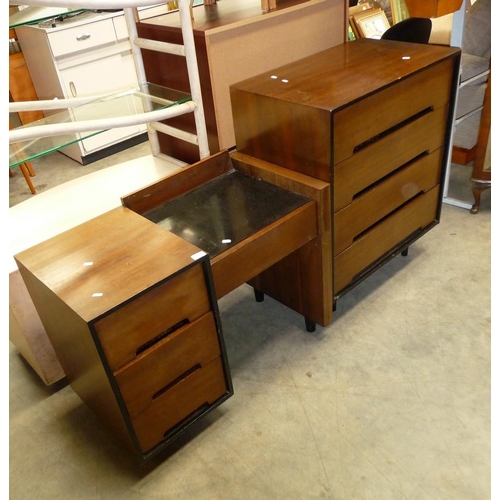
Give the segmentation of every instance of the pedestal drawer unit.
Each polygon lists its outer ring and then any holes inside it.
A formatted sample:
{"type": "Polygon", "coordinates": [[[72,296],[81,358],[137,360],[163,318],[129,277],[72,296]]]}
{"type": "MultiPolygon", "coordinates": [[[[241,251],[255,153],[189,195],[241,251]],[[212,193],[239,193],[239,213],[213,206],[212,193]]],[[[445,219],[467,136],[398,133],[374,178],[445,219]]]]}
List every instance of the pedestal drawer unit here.
{"type": "Polygon", "coordinates": [[[156,453],[192,423],[232,395],[232,387],[223,340],[208,255],[191,244],[124,207],[120,207],[42,243],[15,256],[22,276],[69,381],[75,391],[116,434],[144,460],[156,453]]]}
{"type": "Polygon", "coordinates": [[[409,245],[439,222],[444,174],[450,147],[450,135],[457,84],[460,50],[455,48],[360,38],[236,84],[230,88],[237,147],[238,151],[332,183],[333,291],[336,300],[388,260],[401,252],[406,253],[409,245]]]}

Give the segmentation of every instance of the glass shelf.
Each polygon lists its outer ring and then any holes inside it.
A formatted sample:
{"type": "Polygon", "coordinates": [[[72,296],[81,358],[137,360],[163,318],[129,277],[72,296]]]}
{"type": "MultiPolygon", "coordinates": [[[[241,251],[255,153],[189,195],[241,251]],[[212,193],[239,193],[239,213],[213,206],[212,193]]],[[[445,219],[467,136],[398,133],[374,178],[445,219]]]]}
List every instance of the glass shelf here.
{"type": "Polygon", "coordinates": [[[9,27],[10,29],[25,25],[36,24],[52,20],[59,22],[63,19],[76,16],[86,11],[86,9],[78,8],[68,8],[44,6],[28,6],[9,16],[9,27]]]}
{"type": "MultiPolygon", "coordinates": [[[[58,111],[43,119],[17,128],[25,128],[43,125],[57,124],[107,118],[118,118],[168,108],[191,100],[191,96],[186,93],[152,84],[147,84],[139,88],[135,88],[92,101],[80,106],[58,111]]],[[[75,143],[104,132],[105,130],[70,133],[60,135],[49,136],[15,142],[9,145],[9,169],[20,164],[43,156],[75,143]]]]}

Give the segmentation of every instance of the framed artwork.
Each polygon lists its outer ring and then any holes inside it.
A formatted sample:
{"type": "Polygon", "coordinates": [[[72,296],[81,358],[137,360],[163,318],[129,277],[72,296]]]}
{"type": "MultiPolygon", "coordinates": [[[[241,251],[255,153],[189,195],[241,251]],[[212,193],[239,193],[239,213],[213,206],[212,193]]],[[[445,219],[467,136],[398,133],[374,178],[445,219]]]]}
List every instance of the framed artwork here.
{"type": "Polygon", "coordinates": [[[366,38],[380,39],[382,35],[390,26],[387,17],[382,9],[370,9],[370,10],[356,14],[353,16],[360,36],[366,38]]]}
{"type": "Polygon", "coordinates": [[[349,40],[355,40],[359,38],[360,36],[353,16],[349,16],[348,37],[349,40]]]}
{"type": "Polygon", "coordinates": [[[410,15],[405,0],[390,0],[390,4],[392,15],[392,23],[394,24],[410,17],[410,15]]]}

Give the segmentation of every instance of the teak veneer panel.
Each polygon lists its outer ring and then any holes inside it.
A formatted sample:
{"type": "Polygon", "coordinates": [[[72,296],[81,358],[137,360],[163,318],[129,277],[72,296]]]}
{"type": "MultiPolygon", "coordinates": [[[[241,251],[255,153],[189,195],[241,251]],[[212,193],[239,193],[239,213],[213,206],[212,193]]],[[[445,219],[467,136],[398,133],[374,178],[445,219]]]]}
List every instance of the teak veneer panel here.
{"type": "MultiPolygon", "coordinates": [[[[408,246],[439,222],[442,200],[438,194],[443,183],[449,149],[460,66],[460,49],[444,46],[369,39],[358,39],[317,53],[231,85],[230,89],[237,150],[243,154],[331,183],[331,206],[333,278],[334,301],[391,258],[406,250],[408,246]]],[[[298,280],[299,274],[289,255],[269,277],[265,283],[272,287],[287,274],[298,280]]],[[[260,283],[252,279],[252,283],[258,290],[260,283]]]]}
{"type": "Polygon", "coordinates": [[[364,189],[388,175],[403,165],[424,153],[431,153],[444,146],[446,126],[449,112],[445,106],[438,110],[427,114],[361,150],[342,162],[334,166],[333,173],[333,210],[336,212],[350,203],[364,189]]]}
{"type": "Polygon", "coordinates": [[[220,298],[251,279],[295,250],[314,238],[317,234],[316,217],[316,204],[310,200],[306,205],[279,219],[262,230],[211,259],[212,268],[217,298],[220,298]]]}
{"type": "Polygon", "coordinates": [[[331,192],[329,184],[322,181],[235,151],[230,155],[235,168],[254,177],[303,195],[315,201],[317,205],[317,218],[318,236],[311,241],[267,269],[250,281],[252,286],[323,326],[327,325],[333,320],[332,269],[331,192]]]}
{"type": "Polygon", "coordinates": [[[125,207],[119,207],[15,255],[19,270],[49,338],[73,389],[107,426],[144,461],[161,449],[195,420],[225,401],[233,392],[221,331],[208,256],[192,244],[165,230],[125,207]],[[181,394],[182,407],[176,407],[176,400],[163,397],[163,388],[169,394],[178,394],[183,377],[191,368],[210,364],[210,359],[217,359],[217,377],[208,386],[200,384],[197,391],[207,388],[207,393],[197,392],[195,399],[191,399],[191,385],[187,385],[188,394],[181,394]],[[141,414],[150,407],[142,398],[145,394],[155,402],[162,401],[162,415],[157,414],[157,429],[163,428],[155,443],[148,442],[147,450],[139,445],[139,432],[148,432],[130,420],[130,413],[141,414]],[[112,370],[132,360],[119,374],[127,399],[125,403],[112,370]],[[198,407],[202,398],[202,406],[195,415],[185,413],[191,403],[198,407]],[[203,341],[198,347],[203,353],[193,351],[193,342],[202,335],[203,341]],[[185,328],[170,323],[179,319],[190,320],[185,328]],[[135,375],[133,381],[127,380],[127,371],[135,375]],[[173,421],[173,416],[180,414],[182,421],[173,421]],[[162,361],[171,365],[166,371],[162,361]],[[186,358],[192,354],[191,364],[186,358]]]}
{"type": "Polygon", "coordinates": [[[220,348],[213,316],[210,312],[191,323],[176,331],[139,356],[129,364],[114,373],[115,378],[120,388],[121,393],[130,415],[134,415],[151,404],[159,392],[196,365],[204,366],[212,360],[220,355],[220,348]]]}
{"type": "Polygon", "coordinates": [[[438,184],[440,178],[441,150],[438,150],[431,155],[424,156],[406,167],[380,184],[369,190],[361,196],[354,200],[352,204],[342,209],[334,215],[334,241],[335,255],[348,248],[361,233],[412,198],[423,192],[427,192],[438,184]]]}
{"type": "Polygon", "coordinates": [[[216,358],[206,366],[198,369],[160,396],[145,410],[132,417],[132,423],[135,430],[142,450],[147,452],[163,439],[166,432],[170,430],[192,414],[215,402],[226,392],[226,387],[223,370],[220,358],[216,358]]]}
{"type": "Polygon", "coordinates": [[[118,207],[101,216],[93,219],[18,254],[25,266],[36,272],[39,279],[45,283],[64,302],[70,307],[85,321],[92,321],[135,296],[179,269],[192,263],[191,255],[196,254],[200,249],[175,235],[156,226],[131,210],[124,207],[118,207]],[[165,248],[170,248],[169,259],[165,259],[165,248]],[[102,294],[97,298],[93,296],[94,292],[102,294]],[[68,277],[68,270],[73,272],[68,277]]]}
{"type": "MultiPolygon", "coordinates": [[[[334,165],[353,155],[357,146],[402,123],[421,112],[443,108],[447,111],[447,105],[450,99],[453,60],[449,59],[434,65],[424,72],[418,73],[414,76],[398,83],[397,90],[391,87],[369,96],[335,113],[333,126],[334,140],[334,165]]],[[[429,132],[422,127],[422,131],[429,132]]]]}
{"type": "MultiPolygon", "coordinates": [[[[185,319],[192,321],[206,313],[210,310],[209,298],[205,285],[204,269],[199,264],[162,283],[94,323],[93,327],[97,334],[111,370],[114,371],[137,357],[136,351],[148,341],[185,319]]],[[[170,251],[167,246],[163,251],[170,251]]]]}
{"type": "Polygon", "coordinates": [[[354,279],[380,258],[384,256],[413,233],[428,226],[436,221],[436,208],[440,192],[439,185],[427,193],[418,197],[402,208],[364,235],[352,245],[334,258],[334,293],[338,293],[352,283],[354,279]]]}
{"type": "Polygon", "coordinates": [[[259,277],[259,290],[267,293],[311,320],[323,326],[331,322],[333,303],[331,287],[331,260],[330,185],[317,179],[235,152],[223,151],[190,166],[122,199],[123,204],[143,214],[196,188],[211,180],[236,170],[244,174],[306,197],[311,201],[222,252],[211,259],[216,297],[220,298],[245,282],[255,285],[252,279],[259,277]],[[272,282],[270,269],[284,265],[287,259],[294,259],[294,272],[276,286],[272,282]]]}
{"type": "Polygon", "coordinates": [[[369,138],[421,110],[423,105],[444,106],[452,88],[452,80],[458,73],[460,49],[448,47],[368,39],[359,39],[326,50],[232,85],[230,89],[237,151],[330,182],[333,164],[351,155],[353,147],[362,142],[364,137],[369,138]],[[419,87],[413,85],[412,80],[422,78],[424,86],[427,72],[449,82],[449,87],[439,86],[440,91],[434,96],[434,88],[430,86],[428,104],[419,87]],[[396,86],[405,85],[417,91],[416,106],[412,103],[413,97],[402,102],[397,97],[396,86]],[[353,141],[342,131],[344,127],[358,137],[353,141]],[[390,100],[386,103],[377,95],[384,91],[390,100]],[[344,113],[345,123],[335,117],[340,111],[344,113]],[[376,102],[377,107],[373,110],[368,103],[376,102]],[[343,144],[344,136],[348,141],[343,144]]]}

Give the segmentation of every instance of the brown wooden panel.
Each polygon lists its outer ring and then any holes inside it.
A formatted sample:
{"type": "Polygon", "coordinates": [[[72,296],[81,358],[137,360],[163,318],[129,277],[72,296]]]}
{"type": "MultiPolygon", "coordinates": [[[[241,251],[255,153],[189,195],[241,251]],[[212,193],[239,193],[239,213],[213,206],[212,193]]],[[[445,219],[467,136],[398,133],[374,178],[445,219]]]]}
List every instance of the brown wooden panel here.
{"type": "Polygon", "coordinates": [[[331,124],[332,116],[343,114],[341,124],[351,131],[336,130],[339,153],[338,159],[349,156],[344,150],[352,150],[357,144],[399,123],[403,119],[420,111],[424,105],[444,106],[450,94],[451,80],[459,61],[460,49],[380,40],[360,39],[353,42],[345,43],[232,85],[230,89],[237,149],[246,154],[328,181],[331,175],[332,135],[331,124]],[[414,78],[422,80],[422,87],[430,88],[426,81],[428,72],[432,74],[442,92],[440,98],[434,98],[435,90],[432,86],[426,101],[421,88],[412,84],[414,78]],[[399,98],[400,86],[411,86],[417,95],[405,100],[399,98]],[[385,92],[386,99],[380,100],[372,110],[370,99],[377,101],[378,92],[385,92]],[[443,84],[447,80],[450,86],[445,89],[443,84]]]}
{"type": "MultiPolygon", "coordinates": [[[[190,87],[186,61],[185,57],[141,49],[148,82],[190,93],[190,87]]],[[[204,34],[195,34],[194,38],[197,61],[209,147],[212,154],[220,150],[209,64],[205,38],[204,34]]],[[[160,133],[158,135],[161,152],[190,164],[200,161],[199,149],[197,145],[160,133]]],[[[182,45],[182,34],[179,28],[156,26],[140,21],[137,25],[139,37],[182,45]]],[[[196,134],[196,128],[193,112],[163,121],[169,125],[196,134]]],[[[170,17],[179,18],[178,14],[170,17]]]]}
{"type": "Polygon", "coordinates": [[[142,450],[146,453],[163,440],[165,434],[173,427],[205,404],[211,405],[226,392],[227,388],[220,358],[217,358],[206,366],[195,371],[156,399],[149,407],[131,419],[142,450]]]}
{"type": "Polygon", "coordinates": [[[216,295],[218,299],[233,290],[312,239],[318,235],[316,208],[316,203],[311,201],[258,232],[211,259],[216,295]]]}
{"type": "Polygon", "coordinates": [[[334,167],[333,208],[335,212],[348,205],[363,190],[421,154],[427,152],[432,152],[443,146],[445,136],[447,116],[447,106],[428,114],[372,144],[334,167]]]}
{"type": "Polygon", "coordinates": [[[186,318],[191,322],[211,310],[202,265],[197,265],[156,287],[96,322],[94,326],[110,367],[114,371],[135,358],[137,349],[147,342],[164,332],[186,318]]]}
{"type": "Polygon", "coordinates": [[[251,285],[313,321],[323,326],[329,324],[333,318],[332,314],[333,306],[331,240],[331,193],[329,184],[314,178],[243,154],[235,151],[231,156],[235,168],[254,177],[306,196],[317,202],[318,236],[302,247],[264,271],[250,281],[251,285]]]}
{"type": "Polygon", "coordinates": [[[452,157],[451,159],[452,163],[456,163],[462,165],[467,165],[473,161],[474,161],[476,153],[476,144],[472,148],[468,149],[464,147],[454,146],[452,148],[452,157]]]}
{"type": "Polygon", "coordinates": [[[142,214],[160,205],[178,197],[185,193],[202,185],[219,176],[232,170],[231,160],[227,151],[223,151],[187,167],[152,184],[146,187],[121,198],[122,204],[137,213],[142,214]]]}
{"type": "Polygon", "coordinates": [[[129,414],[134,415],[152,403],[156,398],[156,394],[194,366],[199,365],[203,367],[220,354],[219,342],[212,313],[207,313],[199,319],[170,335],[133,361],[114,373],[129,414]]]}
{"type": "Polygon", "coordinates": [[[87,323],[77,315],[47,287],[30,272],[22,263],[18,262],[18,267],[52,345],[71,386],[76,393],[128,447],[133,448],[129,433],[126,427],[112,388],[89,330],[87,323]]]}
{"type": "Polygon", "coordinates": [[[450,97],[451,81],[453,74],[453,60],[446,60],[397,84],[397,88],[393,86],[353,104],[348,108],[340,111],[334,115],[333,131],[334,135],[334,164],[338,163],[353,155],[356,147],[424,110],[428,108],[437,109],[447,106],[450,97]]]}
{"type": "Polygon", "coordinates": [[[330,183],[331,173],[331,116],[329,111],[306,106],[301,102],[297,103],[273,98],[257,93],[243,91],[236,86],[230,88],[237,151],[330,183]]]}
{"type": "Polygon", "coordinates": [[[426,192],[438,184],[440,177],[442,157],[442,149],[423,157],[400,170],[381,183],[377,184],[357,198],[352,203],[335,214],[334,219],[334,243],[335,255],[348,248],[359,235],[397,208],[422,192],[426,192]]]}
{"type": "Polygon", "coordinates": [[[81,317],[88,322],[93,321],[136,295],[193,263],[191,256],[199,252],[198,248],[181,238],[167,231],[125,207],[118,207],[110,211],[19,253],[16,257],[81,317]]]}
{"type": "Polygon", "coordinates": [[[439,185],[430,191],[414,200],[365,234],[350,247],[334,258],[334,293],[337,294],[352,282],[356,276],[418,229],[426,227],[436,219],[439,200],[439,185]]]}

